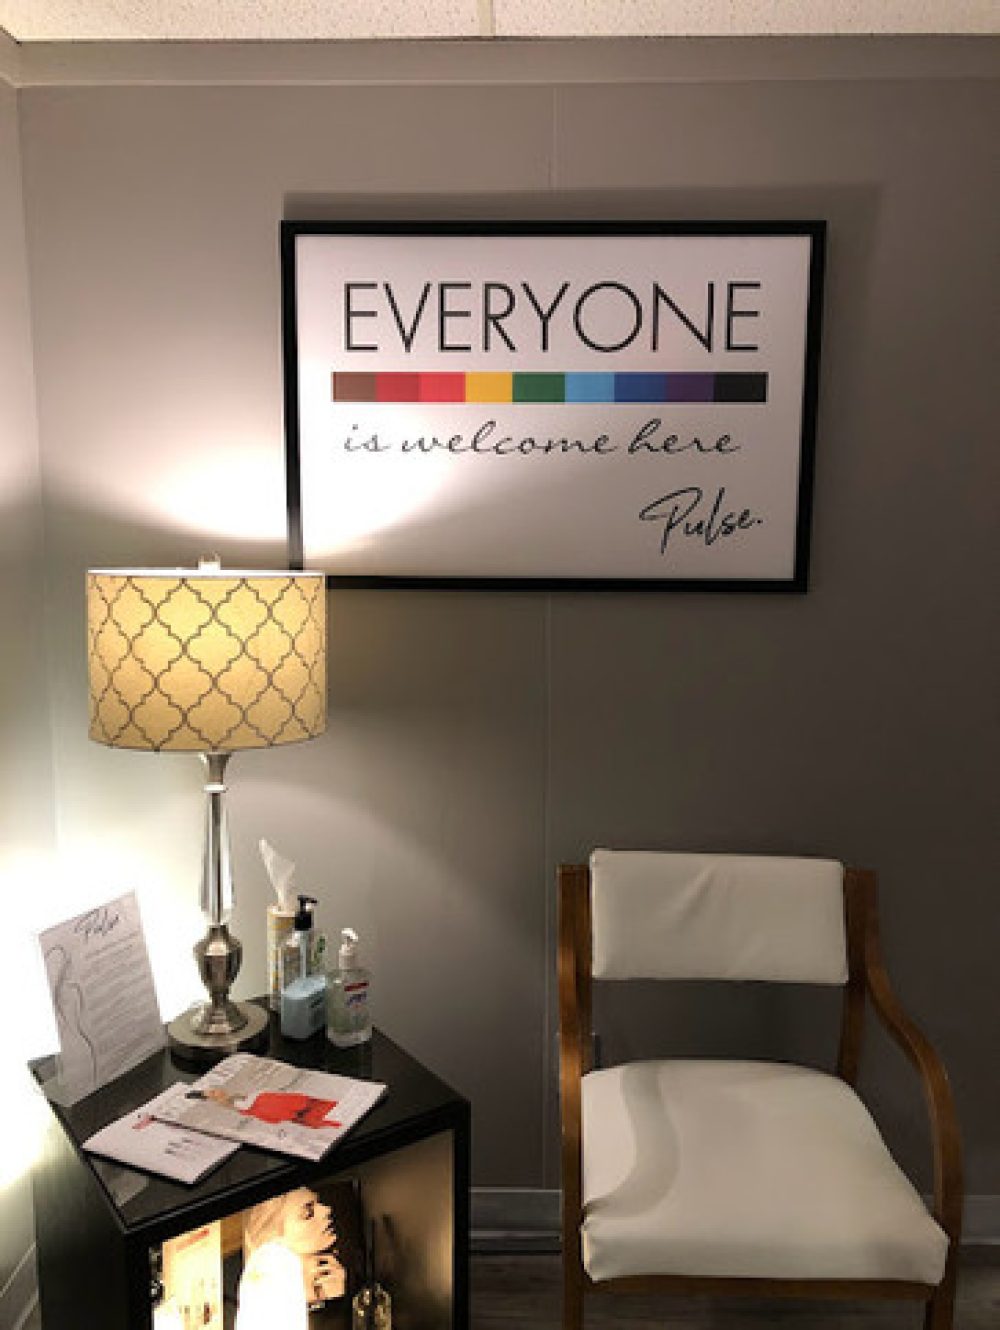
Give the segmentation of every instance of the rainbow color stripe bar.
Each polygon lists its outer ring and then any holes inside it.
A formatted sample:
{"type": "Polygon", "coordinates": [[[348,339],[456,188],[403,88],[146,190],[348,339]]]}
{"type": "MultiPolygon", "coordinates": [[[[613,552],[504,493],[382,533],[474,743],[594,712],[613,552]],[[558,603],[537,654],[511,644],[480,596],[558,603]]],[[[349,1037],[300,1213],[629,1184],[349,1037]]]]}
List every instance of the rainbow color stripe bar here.
{"type": "Polygon", "coordinates": [[[383,403],[688,404],[709,403],[762,404],[767,402],[768,378],[767,372],[695,372],[621,373],[575,372],[562,373],[520,372],[455,373],[447,372],[333,372],[332,377],[332,400],[345,403],[383,403]]]}

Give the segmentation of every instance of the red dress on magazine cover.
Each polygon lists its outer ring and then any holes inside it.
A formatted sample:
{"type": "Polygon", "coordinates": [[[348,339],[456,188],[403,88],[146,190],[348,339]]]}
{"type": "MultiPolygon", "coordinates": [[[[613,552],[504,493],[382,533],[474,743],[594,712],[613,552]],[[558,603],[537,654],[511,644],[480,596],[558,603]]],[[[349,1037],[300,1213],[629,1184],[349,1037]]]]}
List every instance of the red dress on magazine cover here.
{"type": "Polygon", "coordinates": [[[247,1106],[236,1104],[232,1106],[240,1113],[270,1124],[290,1122],[313,1128],[338,1128],[341,1124],[328,1116],[337,1106],[337,1101],[321,1099],[298,1093],[288,1092],[259,1092],[247,1106]]]}

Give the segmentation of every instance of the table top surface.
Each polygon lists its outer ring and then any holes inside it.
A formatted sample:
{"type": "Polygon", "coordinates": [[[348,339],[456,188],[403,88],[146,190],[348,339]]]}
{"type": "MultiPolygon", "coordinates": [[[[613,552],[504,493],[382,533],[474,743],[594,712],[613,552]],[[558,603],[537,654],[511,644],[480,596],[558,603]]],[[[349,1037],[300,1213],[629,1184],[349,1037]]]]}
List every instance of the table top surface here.
{"type": "Polygon", "coordinates": [[[119,1078],[72,1105],[59,1104],[55,1060],[47,1057],[29,1065],[69,1140],[97,1178],[124,1233],[156,1238],[169,1229],[182,1230],[306,1182],[344,1172],[370,1159],[440,1131],[468,1124],[469,1104],[438,1077],[377,1029],[370,1044],[347,1050],[336,1049],[322,1031],[305,1042],[282,1039],[275,1014],[270,1015],[270,1046],[261,1053],[292,1064],[388,1084],[386,1097],[319,1161],[312,1163],[243,1145],[229,1160],[193,1186],[171,1181],[82,1153],[81,1142],[111,1122],[137,1108],[178,1081],[193,1082],[207,1070],[179,1062],[167,1047],[119,1078]]]}

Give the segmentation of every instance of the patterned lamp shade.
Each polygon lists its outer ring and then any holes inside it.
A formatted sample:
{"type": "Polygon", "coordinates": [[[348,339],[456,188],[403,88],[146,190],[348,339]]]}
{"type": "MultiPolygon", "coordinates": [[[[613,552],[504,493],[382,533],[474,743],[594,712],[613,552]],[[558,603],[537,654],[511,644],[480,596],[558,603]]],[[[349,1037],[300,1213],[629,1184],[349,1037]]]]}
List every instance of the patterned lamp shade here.
{"type": "Polygon", "coordinates": [[[322,572],[230,571],[207,565],[197,570],[92,570],[87,575],[90,738],[117,748],[224,753],[306,740],[320,734],[326,727],[326,582],[322,572]]]}

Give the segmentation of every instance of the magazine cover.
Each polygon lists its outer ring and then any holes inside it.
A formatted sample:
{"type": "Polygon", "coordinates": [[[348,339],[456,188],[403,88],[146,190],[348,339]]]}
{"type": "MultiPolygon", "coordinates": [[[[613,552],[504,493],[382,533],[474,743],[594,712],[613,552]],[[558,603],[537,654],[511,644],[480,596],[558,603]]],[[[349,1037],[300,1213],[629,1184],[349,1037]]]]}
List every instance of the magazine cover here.
{"type": "Polygon", "coordinates": [[[381,1100],[387,1089],[385,1084],[309,1070],[249,1054],[236,1054],[224,1059],[182,1094],[157,1109],[159,1119],[238,1142],[315,1161],[319,1159],[381,1100]]]}
{"type": "Polygon", "coordinates": [[[321,1182],[314,1188],[304,1186],[250,1208],[243,1215],[243,1279],[253,1280],[256,1267],[271,1244],[279,1243],[290,1250],[299,1260],[305,1300],[310,1312],[329,1307],[348,1308],[350,1298],[360,1285],[364,1273],[363,1260],[361,1204],[356,1183],[349,1181],[321,1182]]]}

